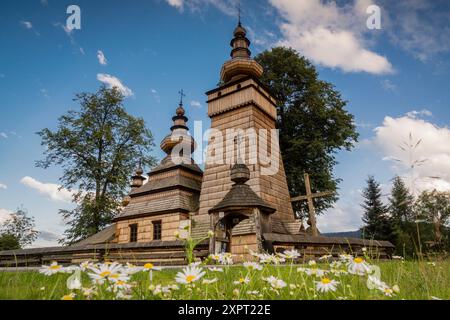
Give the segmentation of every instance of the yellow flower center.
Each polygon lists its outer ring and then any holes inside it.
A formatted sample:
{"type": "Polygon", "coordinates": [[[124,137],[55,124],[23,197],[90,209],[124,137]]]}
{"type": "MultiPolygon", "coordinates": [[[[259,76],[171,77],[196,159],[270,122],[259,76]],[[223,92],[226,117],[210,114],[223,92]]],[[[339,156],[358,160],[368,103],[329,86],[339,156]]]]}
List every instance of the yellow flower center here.
{"type": "Polygon", "coordinates": [[[101,274],[100,272],[100,276],[104,278],[105,277],[109,277],[107,276],[111,275],[111,271],[107,271],[109,270],[105,271],[104,270],[101,274]]]}
{"type": "Polygon", "coordinates": [[[240,283],[244,283],[245,281],[245,279],[244,278],[240,278],[239,281],[240,283]]]}
{"type": "Polygon", "coordinates": [[[194,281],[195,277],[194,275],[189,275],[187,277],[186,275],[186,280],[188,283],[192,283],[190,282],[194,281]]]}
{"type": "Polygon", "coordinates": [[[50,269],[53,270],[57,270],[61,268],[61,266],[59,265],[54,265],[50,266],[50,269]]]}
{"type": "Polygon", "coordinates": [[[152,263],[148,263],[144,265],[144,268],[147,269],[153,269],[154,265],[152,263]]]}
{"type": "Polygon", "coordinates": [[[62,297],[62,300],[73,300],[73,299],[72,295],[66,295],[62,297]]]}
{"type": "Polygon", "coordinates": [[[120,280],[118,282],[117,280],[117,285],[123,285],[126,283],[124,281],[120,280]]]}
{"type": "Polygon", "coordinates": [[[322,284],[326,285],[332,282],[331,281],[331,280],[327,278],[323,278],[321,281],[322,284]]]}
{"type": "Polygon", "coordinates": [[[118,279],[119,277],[119,275],[117,274],[113,274],[109,276],[111,277],[109,278],[118,279]]]}
{"type": "Polygon", "coordinates": [[[355,258],[354,261],[354,263],[359,264],[364,262],[364,260],[363,259],[358,257],[359,258],[355,258]]]}

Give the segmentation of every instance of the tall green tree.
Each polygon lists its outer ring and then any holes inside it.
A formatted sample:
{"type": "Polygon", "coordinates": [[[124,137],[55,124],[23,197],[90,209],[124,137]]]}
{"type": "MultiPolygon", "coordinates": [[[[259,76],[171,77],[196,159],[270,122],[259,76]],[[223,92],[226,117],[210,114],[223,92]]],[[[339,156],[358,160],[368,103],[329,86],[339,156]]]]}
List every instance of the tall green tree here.
{"type": "Polygon", "coordinates": [[[393,220],[396,225],[401,227],[402,224],[414,221],[414,197],[406,186],[404,182],[400,177],[396,176],[393,181],[393,184],[390,197],[389,198],[389,211],[393,220]]]}
{"type": "Polygon", "coordinates": [[[415,223],[414,225],[415,216],[414,209],[415,199],[406,186],[404,182],[400,177],[396,176],[393,181],[391,194],[389,198],[389,211],[391,219],[391,225],[393,233],[393,242],[396,247],[396,254],[404,256],[413,256],[417,251],[419,247],[419,241],[415,223]]]}
{"type": "Polygon", "coordinates": [[[444,239],[445,227],[449,227],[450,219],[450,192],[440,192],[436,190],[432,191],[426,191],[421,194],[418,199],[416,205],[416,209],[419,217],[424,219],[433,226],[434,242],[439,245],[442,244],[443,240],[447,240],[449,239],[444,239]]]}
{"type": "Polygon", "coordinates": [[[364,210],[363,220],[364,224],[362,231],[364,238],[382,240],[392,240],[393,232],[390,219],[388,215],[388,207],[382,202],[382,193],[380,185],[372,175],[367,180],[367,186],[363,192],[364,201],[362,207],[364,210]]]}
{"type": "MultiPolygon", "coordinates": [[[[337,190],[340,180],[333,175],[333,168],[337,163],[335,155],[338,150],[351,150],[358,137],[353,116],[345,109],[346,103],[331,83],[319,79],[316,69],[308,60],[298,54],[295,50],[282,47],[277,47],[259,54],[255,59],[263,66],[265,72],[261,80],[269,89],[277,100],[278,118],[277,126],[280,131],[280,146],[283,156],[283,160],[291,197],[305,193],[304,172],[310,173],[313,191],[337,190]]],[[[319,214],[331,206],[337,200],[337,196],[315,199],[316,210],[319,214]]],[[[307,203],[300,202],[293,205],[297,215],[303,217],[307,216],[307,203]]]]}
{"type": "Polygon", "coordinates": [[[16,246],[21,248],[25,246],[30,245],[35,241],[37,237],[39,232],[35,230],[34,218],[29,216],[27,210],[22,207],[18,209],[17,208],[16,212],[12,213],[8,220],[0,226],[0,233],[2,240],[2,246],[5,247],[9,246],[8,250],[9,249],[17,249],[16,246]]]}
{"type": "Polygon", "coordinates": [[[60,210],[61,214],[68,223],[69,227],[65,232],[64,243],[69,244],[74,243],[98,232],[107,226],[120,209],[121,200],[129,184],[129,176],[139,160],[144,165],[153,165],[155,160],[149,154],[154,144],[151,132],[145,126],[144,120],[130,115],[123,106],[124,97],[117,88],[109,89],[103,86],[95,93],[83,93],[76,95],[75,101],[80,105],[79,110],[72,110],[59,118],[57,129],[53,131],[47,128],[37,133],[42,139],[42,144],[45,148],[43,160],[36,162],[37,167],[48,168],[53,165],[62,166],[63,174],[60,179],[62,186],[74,192],[74,201],[78,206],[73,210],[60,210]]]}

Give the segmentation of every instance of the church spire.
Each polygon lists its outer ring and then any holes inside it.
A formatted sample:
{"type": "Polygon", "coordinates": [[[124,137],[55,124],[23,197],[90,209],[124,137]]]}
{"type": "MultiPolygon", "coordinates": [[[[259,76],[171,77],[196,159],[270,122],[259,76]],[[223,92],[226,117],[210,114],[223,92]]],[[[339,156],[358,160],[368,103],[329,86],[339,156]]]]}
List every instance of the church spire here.
{"type": "Polygon", "coordinates": [[[133,176],[132,177],[132,181],[131,188],[134,189],[141,188],[139,187],[143,186],[143,182],[147,179],[143,176],[142,177],[143,172],[142,165],[141,160],[136,167],[135,175],[133,176]]]}
{"type": "Polygon", "coordinates": [[[170,129],[171,133],[162,140],[160,147],[165,153],[169,155],[174,147],[176,145],[181,142],[185,143],[189,143],[188,139],[192,139],[189,137],[188,130],[189,130],[187,126],[188,119],[185,115],[185,110],[183,104],[183,98],[185,95],[182,89],[179,93],[180,93],[180,101],[178,106],[175,112],[175,116],[173,118],[172,116],[173,124],[170,129]],[[173,136],[181,138],[178,140],[173,138],[173,136]]]}
{"type": "Polygon", "coordinates": [[[230,44],[233,49],[232,50],[230,56],[234,59],[238,58],[251,59],[251,52],[249,49],[250,44],[250,40],[246,36],[247,30],[242,26],[241,19],[241,12],[240,1],[238,7],[238,25],[235,29],[233,35],[234,33],[234,38],[232,39],[230,44]]]}
{"type": "Polygon", "coordinates": [[[233,38],[230,43],[232,49],[230,55],[232,59],[223,64],[221,74],[221,80],[225,83],[247,76],[259,79],[263,73],[263,68],[256,61],[251,58],[250,41],[247,37],[247,31],[242,25],[240,16],[241,16],[239,9],[239,17],[238,24],[233,33],[233,38]]]}

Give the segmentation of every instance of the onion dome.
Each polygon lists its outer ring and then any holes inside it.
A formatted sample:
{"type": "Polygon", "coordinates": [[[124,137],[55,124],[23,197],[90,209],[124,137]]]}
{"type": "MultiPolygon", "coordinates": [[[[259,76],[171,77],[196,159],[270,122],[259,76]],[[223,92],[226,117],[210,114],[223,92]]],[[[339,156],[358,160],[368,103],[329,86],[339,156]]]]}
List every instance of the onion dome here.
{"type": "Polygon", "coordinates": [[[142,177],[143,171],[143,170],[140,164],[136,167],[135,175],[132,176],[132,181],[131,188],[134,189],[140,188],[143,184],[146,179],[143,175],[142,177]]]}
{"type": "Polygon", "coordinates": [[[188,129],[187,125],[188,119],[185,115],[185,110],[181,101],[176,111],[176,115],[172,118],[173,122],[173,125],[170,129],[171,133],[165,137],[162,141],[160,145],[161,149],[167,154],[170,155],[174,147],[180,143],[187,144],[191,144],[191,152],[195,150],[195,143],[192,137],[188,133],[188,129]]]}
{"type": "Polygon", "coordinates": [[[259,79],[263,73],[263,69],[261,65],[251,58],[250,41],[246,36],[247,32],[240,22],[234,31],[234,36],[230,43],[232,49],[230,55],[232,59],[224,63],[221,73],[221,80],[226,83],[247,76],[251,76],[259,79]]]}

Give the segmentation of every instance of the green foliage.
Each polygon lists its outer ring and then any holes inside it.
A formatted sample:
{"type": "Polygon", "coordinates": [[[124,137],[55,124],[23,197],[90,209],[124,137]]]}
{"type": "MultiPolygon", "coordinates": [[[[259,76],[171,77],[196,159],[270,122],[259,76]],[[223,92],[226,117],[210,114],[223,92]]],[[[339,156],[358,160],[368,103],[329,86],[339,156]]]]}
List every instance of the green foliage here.
{"type": "Polygon", "coordinates": [[[0,237],[0,251],[7,250],[13,250],[20,249],[20,244],[17,238],[14,236],[10,234],[1,234],[0,237]]]}
{"type": "MultiPolygon", "coordinates": [[[[334,176],[333,169],[337,162],[334,154],[339,150],[351,150],[358,137],[354,123],[354,116],[345,110],[346,103],[332,84],[319,79],[315,67],[307,60],[292,49],[278,47],[262,53],[255,58],[263,67],[265,72],[261,80],[269,89],[277,100],[278,118],[277,126],[280,131],[280,148],[282,152],[284,165],[291,196],[296,196],[305,193],[304,172],[310,173],[313,192],[329,190],[335,191],[340,180],[334,176]]],[[[336,196],[315,199],[316,210],[319,213],[330,207],[337,200],[336,196]]],[[[306,202],[294,203],[294,209],[299,216],[306,217],[308,212],[306,202]]]]}
{"type": "MultiPolygon", "coordinates": [[[[15,213],[11,214],[10,218],[4,223],[0,227],[0,235],[2,236],[2,240],[5,246],[12,246],[12,249],[16,249],[17,245],[20,248],[31,244],[37,239],[38,231],[34,230],[35,226],[34,219],[33,217],[29,217],[27,211],[23,207],[18,209],[15,213]]],[[[0,247],[2,246],[0,243],[0,247]]]]}
{"type": "Polygon", "coordinates": [[[116,88],[108,89],[103,86],[97,93],[82,93],[77,95],[75,101],[80,104],[80,110],[72,110],[59,118],[57,130],[44,129],[38,133],[42,140],[45,158],[35,163],[38,167],[47,168],[53,165],[62,166],[63,174],[60,179],[62,186],[75,192],[74,200],[77,204],[77,208],[71,211],[63,210],[62,214],[70,226],[65,233],[65,242],[69,244],[85,238],[101,230],[109,224],[119,208],[121,200],[129,183],[129,177],[139,160],[144,165],[153,165],[155,161],[149,154],[153,145],[153,138],[151,132],[145,126],[144,120],[128,114],[122,104],[124,97],[116,88]]]}
{"type": "MultiPolygon", "coordinates": [[[[393,298],[388,298],[375,291],[367,289],[365,278],[345,276],[341,276],[338,280],[341,282],[339,292],[323,294],[317,294],[312,290],[314,286],[313,281],[320,281],[320,278],[305,277],[289,266],[269,266],[262,272],[264,276],[274,275],[287,282],[288,286],[278,292],[263,289],[268,286],[259,276],[253,273],[248,276],[252,279],[248,285],[234,285],[233,282],[249,273],[241,266],[228,267],[224,273],[215,273],[208,271],[204,278],[211,279],[217,277],[219,281],[211,285],[206,286],[198,282],[195,289],[189,291],[185,289],[179,292],[178,299],[192,300],[213,299],[235,300],[239,299],[250,300],[259,299],[257,295],[249,295],[248,291],[255,290],[264,294],[264,299],[281,300],[334,299],[345,296],[349,299],[374,300],[382,299],[413,300],[430,300],[434,297],[446,300],[450,299],[450,292],[447,287],[450,280],[450,260],[438,261],[433,265],[418,261],[397,261],[379,262],[382,280],[392,285],[397,284],[401,291],[393,298]],[[300,284],[293,290],[289,288],[289,284],[300,284]],[[239,289],[240,298],[233,293],[233,289],[239,289]],[[300,286],[303,282],[306,286],[300,286]]],[[[21,300],[25,299],[40,300],[59,300],[70,291],[66,288],[66,280],[71,275],[62,273],[48,277],[36,272],[0,272],[0,299],[10,300],[8,299],[21,300]]],[[[160,300],[161,295],[152,295],[149,289],[150,285],[148,274],[140,273],[133,276],[132,281],[138,282],[138,287],[133,292],[133,299],[160,300]]],[[[153,283],[164,285],[172,284],[178,269],[165,269],[161,271],[153,271],[153,283]]],[[[92,299],[111,299],[111,292],[105,291],[99,296],[93,296],[92,299]]],[[[89,287],[87,277],[82,277],[83,287],[89,287]]],[[[78,291],[75,299],[84,299],[83,293],[78,291]]]]}
{"type": "Polygon", "coordinates": [[[393,185],[389,199],[389,211],[392,223],[391,227],[394,233],[392,240],[396,246],[396,254],[411,257],[416,253],[419,243],[418,244],[417,232],[415,224],[413,223],[415,219],[414,206],[414,197],[409,191],[402,179],[400,177],[396,176],[393,181],[393,185]]]}
{"type": "Polygon", "coordinates": [[[388,208],[383,204],[382,197],[382,193],[380,185],[373,176],[369,176],[367,182],[367,186],[363,192],[364,201],[362,205],[364,211],[363,222],[365,224],[362,229],[363,237],[368,239],[387,240],[392,240],[393,236],[392,224],[389,216],[388,215],[388,208]]]}
{"type": "Polygon", "coordinates": [[[439,192],[434,190],[432,191],[424,191],[419,197],[416,203],[416,208],[418,217],[423,219],[433,226],[434,241],[434,245],[438,246],[449,240],[445,236],[444,228],[450,223],[450,192],[439,192]]]}

